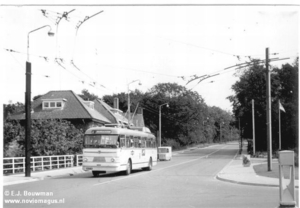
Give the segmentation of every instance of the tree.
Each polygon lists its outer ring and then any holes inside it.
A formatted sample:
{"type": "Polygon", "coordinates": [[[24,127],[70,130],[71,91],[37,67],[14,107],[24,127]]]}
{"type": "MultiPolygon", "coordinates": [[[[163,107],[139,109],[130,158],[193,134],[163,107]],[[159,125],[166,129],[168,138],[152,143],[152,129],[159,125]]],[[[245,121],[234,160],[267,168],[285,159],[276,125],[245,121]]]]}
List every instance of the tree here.
{"type": "MultiPolygon", "coordinates": [[[[212,142],[220,142],[220,125],[221,121],[225,123],[221,125],[222,135],[224,141],[230,137],[231,126],[234,122],[234,120],[230,113],[216,107],[210,107],[205,104],[204,100],[197,92],[189,90],[187,88],[176,83],[159,83],[144,93],[137,90],[130,92],[131,110],[133,113],[138,103],[143,110],[145,124],[154,134],[158,135],[159,127],[159,106],[169,103],[169,108],[164,105],[161,109],[161,115],[162,127],[161,131],[162,143],[164,145],[171,145],[175,148],[179,148],[183,146],[201,143],[212,142]]],[[[113,106],[113,99],[118,96],[119,100],[119,109],[126,113],[128,106],[128,95],[125,93],[118,93],[120,94],[108,95],[103,96],[103,101],[112,106],[113,106]]],[[[235,134],[232,138],[236,138],[236,130],[235,132],[233,127],[233,134],[235,134]]]]}
{"type": "Polygon", "coordinates": [[[81,93],[83,93],[78,95],[84,100],[88,101],[92,101],[96,99],[100,99],[99,98],[98,96],[94,94],[89,92],[87,89],[83,89],[81,93]]]}
{"type": "Polygon", "coordinates": [[[34,101],[38,99],[44,95],[37,95],[35,96],[34,96],[32,100],[34,101]]]}
{"type": "MultiPolygon", "coordinates": [[[[245,69],[240,75],[240,80],[235,83],[232,88],[236,95],[229,96],[228,99],[233,103],[233,110],[236,120],[240,120],[242,133],[242,138],[252,138],[252,111],[251,100],[255,99],[255,114],[256,146],[256,150],[266,150],[267,146],[266,113],[266,81],[265,70],[263,66],[259,65],[257,61],[255,61],[254,65],[245,69]]],[[[298,139],[297,133],[298,129],[297,124],[298,126],[298,61],[296,61],[294,65],[286,64],[279,68],[273,68],[271,76],[271,86],[272,108],[272,138],[273,143],[272,147],[276,149],[278,148],[278,99],[280,99],[284,106],[288,109],[287,114],[283,116],[282,130],[283,128],[282,136],[285,138],[282,144],[284,148],[289,148],[289,146],[295,147],[298,139]]]]}

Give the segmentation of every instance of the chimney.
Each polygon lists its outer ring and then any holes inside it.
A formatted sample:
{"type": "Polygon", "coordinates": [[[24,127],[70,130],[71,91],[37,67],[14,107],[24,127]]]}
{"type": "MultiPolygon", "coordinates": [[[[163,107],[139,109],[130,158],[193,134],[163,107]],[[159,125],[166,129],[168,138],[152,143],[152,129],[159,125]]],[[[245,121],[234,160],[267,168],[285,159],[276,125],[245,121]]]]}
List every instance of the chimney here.
{"type": "Polygon", "coordinates": [[[118,109],[119,109],[119,100],[116,96],[114,99],[113,106],[113,108],[118,109]]]}
{"type": "Polygon", "coordinates": [[[143,115],[143,108],[139,107],[137,111],[137,114],[139,114],[143,115]]]}

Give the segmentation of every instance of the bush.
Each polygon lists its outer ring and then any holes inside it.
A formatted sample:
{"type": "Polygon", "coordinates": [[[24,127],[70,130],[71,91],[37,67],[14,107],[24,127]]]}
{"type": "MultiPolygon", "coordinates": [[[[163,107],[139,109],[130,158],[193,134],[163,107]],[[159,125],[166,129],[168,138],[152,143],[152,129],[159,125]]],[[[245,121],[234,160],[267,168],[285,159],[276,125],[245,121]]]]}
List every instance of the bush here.
{"type": "MultiPolygon", "coordinates": [[[[32,120],[31,133],[31,155],[34,156],[62,155],[69,154],[74,154],[78,153],[82,151],[83,141],[83,136],[84,134],[82,130],[75,128],[75,126],[68,121],[63,120],[51,119],[37,120],[32,120]]],[[[18,122],[10,120],[6,120],[4,124],[4,155],[6,156],[15,157],[20,155],[23,150],[25,146],[25,129],[18,122]]]]}
{"type": "Polygon", "coordinates": [[[22,150],[22,147],[18,144],[17,140],[12,141],[9,145],[8,148],[5,152],[5,157],[24,157],[25,152],[23,148],[22,150]]]}
{"type": "Polygon", "coordinates": [[[172,150],[176,150],[180,149],[181,145],[180,147],[180,143],[172,139],[166,139],[164,143],[163,142],[162,146],[171,146],[172,148],[172,150]]]}

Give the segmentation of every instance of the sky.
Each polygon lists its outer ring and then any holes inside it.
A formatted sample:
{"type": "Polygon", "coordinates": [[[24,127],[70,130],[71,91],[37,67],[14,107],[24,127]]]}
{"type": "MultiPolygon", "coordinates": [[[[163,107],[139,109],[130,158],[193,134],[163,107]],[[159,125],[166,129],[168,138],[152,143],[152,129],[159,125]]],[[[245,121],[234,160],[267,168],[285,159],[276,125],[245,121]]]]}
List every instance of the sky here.
{"type": "Polygon", "coordinates": [[[0,6],[1,44],[1,92],[2,102],[6,104],[18,102],[24,103],[25,97],[25,64],[27,60],[27,48],[29,39],[29,61],[32,65],[32,97],[43,94],[53,90],[72,90],[79,95],[84,88],[100,97],[137,89],[145,93],[158,83],[176,83],[198,92],[209,106],[216,106],[229,111],[233,110],[231,104],[226,97],[234,94],[230,87],[238,80],[234,68],[224,70],[225,68],[246,62],[252,59],[265,59],[265,50],[269,48],[271,58],[290,58],[284,61],[270,62],[273,67],[288,63],[293,63],[299,54],[299,6],[247,5],[185,5],[167,6],[134,4],[130,6],[122,4],[110,5],[88,4],[79,6],[67,4],[68,5],[56,5],[14,6],[4,5],[0,6]],[[220,74],[198,83],[199,79],[186,84],[195,76],[209,75],[220,74]],[[55,33],[54,37],[47,36],[50,29],[55,33]],[[46,25],[50,25],[43,28],[29,34],[29,32],[46,25]]]}

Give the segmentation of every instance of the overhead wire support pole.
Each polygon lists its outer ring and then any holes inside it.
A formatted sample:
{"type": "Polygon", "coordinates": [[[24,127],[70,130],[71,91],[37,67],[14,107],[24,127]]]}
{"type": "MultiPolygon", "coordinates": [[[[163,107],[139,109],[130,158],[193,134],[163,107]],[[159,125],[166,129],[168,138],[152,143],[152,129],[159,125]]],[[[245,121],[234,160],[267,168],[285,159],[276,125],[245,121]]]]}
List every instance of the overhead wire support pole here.
{"type": "Polygon", "coordinates": [[[266,99],[267,122],[267,144],[268,162],[268,171],[272,171],[272,133],[271,108],[271,79],[269,67],[269,48],[266,48],[266,96],[267,94],[266,99]]]}
{"type": "Polygon", "coordinates": [[[253,135],[253,144],[252,142],[253,150],[253,155],[255,155],[255,150],[256,152],[255,147],[255,110],[254,106],[255,108],[254,103],[254,99],[252,99],[252,121],[253,135]]]}

